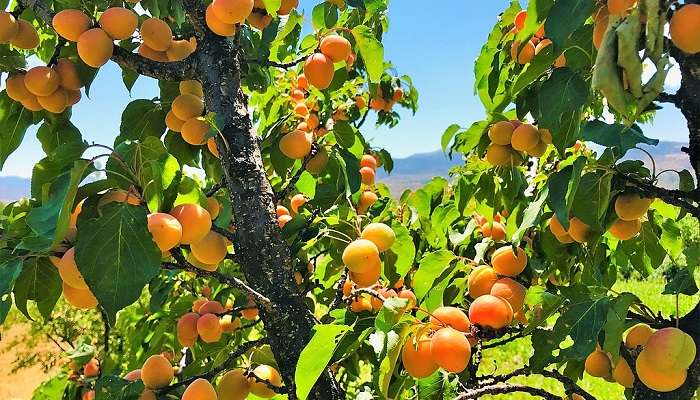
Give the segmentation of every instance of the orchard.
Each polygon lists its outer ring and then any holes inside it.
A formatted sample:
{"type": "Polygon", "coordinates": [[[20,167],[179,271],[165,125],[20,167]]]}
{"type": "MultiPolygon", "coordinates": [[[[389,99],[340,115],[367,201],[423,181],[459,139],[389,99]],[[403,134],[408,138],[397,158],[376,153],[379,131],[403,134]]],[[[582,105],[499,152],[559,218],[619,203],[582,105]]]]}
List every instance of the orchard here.
{"type": "Polygon", "coordinates": [[[392,155],[365,138],[368,116],[379,125],[397,126],[401,110],[416,112],[418,89],[384,55],[382,38],[389,25],[387,0],[320,0],[306,16],[298,10],[298,0],[189,0],[125,2],[14,0],[0,14],[0,65],[4,89],[0,94],[0,169],[34,126],[46,156],[32,170],[31,197],[5,205],[0,214],[0,323],[14,310],[33,322],[92,320],[98,328],[80,332],[80,343],[65,352],[60,374],[34,392],[37,399],[142,399],[223,400],[270,398],[309,399],[466,399],[489,398],[597,399],[581,383],[584,378],[615,383],[627,399],[692,399],[700,386],[698,278],[700,197],[700,5],[696,0],[544,0],[514,1],[499,15],[474,64],[475,92],[482,104],[484,118],[466,127],[454,123],[442,134],[430,132],[448,155],[465,161],[446,178],[435,178],[417,190],[392,194],[377,178],[378,170],[393,171],[392,155]],[[141,77],[158,80],[159,97],[136,100],[125,106],[116,137],[89,144],[71,121],[72,107],[87,96],[99,69],[110,62],[120,66],[126,91],[141,77]],[[687,123],[689,141],[680,156],[690,159],[691,170],[661,171],[641,145],[657,145],[641,128],[662,107],[675,107],[687,123]],[[660,296],[676,298],[672,315],[656,312],[635,293],[612,288],[625,272],[645,278],[662,272],[667,282],[660,296]],[[484,354],[527,338],[527,352],[513,356],[524,363],[512,372],[494,372],[484,354]],[[670,68],[679,68],[682,79],[676,94],[664,91],[670,68]],[[691,297],[694,309],[682,316],[677,305],[680,297],[691,297]],[[661,174],[677,174],[677,188],[659,186],[661,174]],[[535,376],[551,381],[547,387],[521,380],[535,376]]]}

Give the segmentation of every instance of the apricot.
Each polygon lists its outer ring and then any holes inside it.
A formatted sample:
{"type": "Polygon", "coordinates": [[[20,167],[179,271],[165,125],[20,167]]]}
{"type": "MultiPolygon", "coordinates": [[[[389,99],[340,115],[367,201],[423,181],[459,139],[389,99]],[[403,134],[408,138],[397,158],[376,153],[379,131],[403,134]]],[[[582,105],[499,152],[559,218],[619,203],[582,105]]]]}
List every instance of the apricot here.
{"type": "Polygon", "coordinates": [[[51,68],[44,66],[37,66],[32,68],[25,74],[24,83],[27,90],[32,94],[36,96],[47,96],[55,92],[58,88],[60,84],[60,77],[58,73],[51,68]]]}
{"type": "Polygon", "coordinates": [[[360,166],[362,167],[366,167],[375,170],[377,169],[378,165],[377,159],[372,155],[370,154],[367,154],[363,155],[360,161],[360,166]]]}
{"type": "Polygon", "coordinates": [[[424,335],[420,337],[407,340],[402,349],[402,359],[403,365],[409,375],[417,379],[425,378],[433,374],[439,367],[433,359],[431,352],[431,339],[424,335]]]}
{"type": "Polygon", "coordinates": [[[52,20],[52,25],[54,29],[59,35],[67,40],[75,42],[78,41],[79,37],[90,28],[91,22],[90,18],[80,10],[74,9],[65,9],[55,14],[52,20]]]}
{"type": "Polygon", "coordinates": [[[470,306],[469,311],[469,318],[472,323],[484,327],[489,327],[493,329],[500,329],[511,324],[513,317],[513,312],[512,308],[508,302],[501,298],[488,294],[479,297],[474,300],[470,306]]]}
{"type": "MultiPolygon", "coordinates": [[[[273,386],[278,387],[282,387],[282,377],[276,369],[267,365],[258,365],[253,371],[253,375],[259,379],[269,382],[273,386]]],[[[251,383],[251,388],[250,392],[256,396],[266,398],[271,398],[275,396],[275,392],[264,383],[255,381],[251,383]]]]}
{"type": "Polygon", "coordinates": [[[276,216],[279,217],[283,215],[290,215],[290,214],[289,210],[285,207],[281,205],[277,205],[276,208],[276,216]]]}
{"type": "Polygon", "coordinates": [[[66,96],[67,106],[72,106],[78,103],[81,98],[81,94],[79,90],[73,90],[65,89],[64,92],[66,96]]]}
{"type": "Polygon", "coordinates": [[[543,156],[547,149],[547,144],[541,141],[538,141],[537,145],[531,149],[527,150],[527,154],[532,157],[536,157],[538,158],[543,156]]]}
{"type": "Polygon", "coordinates": [[[46,96],[37,96],[37,102],[41,105],[43,109],[52,113],[59,114],[65,110],[67,106],[67,98],[65,92],[62,88],[59,88],[52,93],[46,96]]]}
{"type": "Polygon", "coordinates": [[[197,321],[197,331],[201,339],[206,343],[211,343],[218,342],[221,337],[222,333],[222,329],[219,321],[219,317],[211,313],[201,315],[197,321]]]}
{"type": "Polygon", "coordinates": [[[306,165],[306,170],[312,174],[317,175],[324,171],[328,162],[329,158],[329,154],[325,148],[320,148],[315,156],[310,159],[309,160],[306,165]]]}
{"type": "Polygon", "coordinates": [[[209,231],[201,240],[194,242],[190,244],[191,251],[195,258],[204,263],[212,265],[220,263],[225,257],[227,253],[227,245],[223,236],[213,231],[209,231]]]}
{"type": "Polygon", "coordinates": [[[655,200],[652,198],[642,198],[638,193],[626,193],[618,196],[615,201],[615,211],[620,220],[630,221],[637,220],[643,217],[647,212],[651,204],[655,200]]]}
{"type": "Polygon", "coordinates": [[[609,228],[609,232],[616,238],[622,241],[630,239],[636,236],[641,230],[642,225],[640,219],[629,221],[625,221],[619,219],[609,228]]]}
{"type": "Polygon", "coordinates": [[[87,290],[89,289],[77,266],[75,259],[75,248],[72,247],[66,251],[59,262],[58,269],[59,274],[62,280],[69,285],[74,288],[82,290],[87,290]]]}
{"type": "Polygon", "coordinates": [[[17,33],[10,41],[11,44],[16,47],[27,50],[36,48],[39,45],[40,41],[39,35],[33,25],[29,22],[25,20],[21,19],[17,19],[17,33]]]}
{"type": "Polygon", "coordinates": [[[217,394],[214,388],[208,380],[202,378],[198,378],[188,385],[182,395],[181,400],[217,400],[217,394]]]}
{"type": "Polygon", "coordinates": [[[164,356],[160,354],[156,354],[149,357],[144,363],[141,369],[141,379],[146,387],[150,389],[157,389],[165,387],[171,382],[174,377],[174,372],[169,360],[164,356]]]}
{"type": "Polygon", "coordinates": [[[173,40],[170,46],[166,52],[167,59],[171,62],[184,60],[191,54],[194,52],[189,41],[184,39],[182,40],[173,40]]]}
{"type": "Polygon", "coordinates": [[[253,302],[248,302],[248,306],[252,308],[247,308],[241,311],[241,316],[246,319],[248,320],[252,320],[258,317],[259,313],[258,309],[253,302]]]}
{"type": "Polygon", "coordinates": [[[124,40],[130,38],[133,34],[138,26],[138,17],[134,12],[126,8],[120,7],[110,7],[99,17],[99,25],[112,39],[119,40],[124,40]]]}
{"type": "Polygon", "coordinates": [[[528,124],[522,124],[513,131],[511,142],[512,147],[516,150],[521,151],[527,151],[534,148],[538,144],[540,136],[539,130],[534,125],[528,124]]]}
{"type": "Polygon", "coordinates": [[[282,0],[281,3],[280,7],[277,12],[278,15],[288,15],[291,11],[291,10],[296,8],[299,4],[299,0],[282,0]]]}
{"type": "Polygon", "coordinates": [[[307,203],[308,199],[302,194],[296,194],[291,198],[290,203],[290,207],[293,213],[295,214],[299,213],[299,209],[307,203]]]}
{"type": "Polygon", "coordinates": [[[71,90],[78,90],[82,87],[82,83],[78,75],[78,73],[74,63],[70,59],[64,58],[59,58],[53,68],[58,74],[60,83],[60,87],[71,90]]]}
{"type": "Polygon", "coordinates": [[[236,24],[228,24],[219,19],[215,14],[213,10],[213,3],[206,7],[205,17],[205,21],[209,29],[215,34],[220,36],[227,37],[235,35],[236,31],[236,24]]]}
{"type": "Polygon", "coordinates": [[[481,265],[472,269],[468,278],[468,292],[470,296],[475,299],[481,296],[489,294],[493,286],[498,281],[498,277],[494,269],[487,265],[481,265]]]}
{"type": "Polygon", "coordinates": [[[512,246],[503,246],[496,250],[491,257],[491,261],[494,271],[500,275],[511,276],[516,276],[522,272],[527,264],[527,256],[522,248],[518,247],[517,250],[517,255],[513,250],[512,246]]]}
{"type": "Polygon", "coordinates": [[[350,271],[349,276],[352,281],[359,287],[368,287],[372,286],[377,282],[381,275],[381,266],[378,264],[371,266],[362,272],[354,272],[350,271]]]}
{"type": "Polygon", "coordinates": [[[361,239],[366,239],[375,244],[380,253],[389,249],[394,243],[396,238],[393,229],[387,225],[382,223],[371,223],[364,228],[361,234],[361,239]]]}
{"type": "Polygon", "coordinates": [[[214,197],[208,197],[207,199],[207,203],[205,209],[209,212],[212,219],[213,220],[215,220],[218,216],[220,212],[221,208],[221,206],[218,200],[214,197]]]}
{"type": "Polygon", "coordinates": [[[700,52],[700,25],[697,23],[700,19],[700,5],[696,4],[690,4],[686,3],[675,12],[672,17],[670,23],[670,33],[671,39],[674,45],[685,53],[692,54],[700,52]]]}
{"type": "Polygon", "coordinates": [[[168,61],[166,52],[162,52],[154,50],[149,47],[143,42],[138,49],[138,54],[148,59],[155,61],[162,62],[166,62],[168,61]]]}
{"type": "Polygon", "coordinates": [[[343,261],[350,271],[360,273],[365,272],[381,263],[379,256],[379,251],[376,245],[370,240],[360,238],[350,243],[344,250],[342,256],[343,261]]]}
{"type": "Polygon", "coordinates": [[[333,79],[335,69],[331,58],[321,53],[314,53],[307,58],[304,65],[304,73],[310,84],[321,90],[328,88],[333,79]]]}
{"type": "Polygon", "coordinates": [[[162,252],[168,251],[178,245],[182,237],[182,227],[179,221],[174,217],[168,214],[162,213],[152,213],[147,216],[148,225],[148,229],[152,236],[155,243],[162,252]]]}
{"type": "Polygon", "coordinates": [[[6,90],[9,97],[14,100],[20,102],[24,100],[33,96],[32,93],[27,90],[24,79],[25,75],[23,74],[16,74],[8,77],[5,82],[6,86],[6,90]]]}
{"type": "Polygon", "coordinates": [[[514,24],[517,31],[524,29],[527,17],[527,11],[525,10],[520,10],[516,15],[514,19],[514,24]]]}
{"type": "Polygon", "coordinates": [[[84,63],[94,68],[98,68],[107,63],[107,61],[113,56],[113,43],[111,38],[100,28],[94,28],[88,30],[81,35],[77,42],[77,48],[79,56],[84,63]]]}
{"type": "Polygon", "coordinates": [[[687,377],[687,369],[675,370],[669,370],[658,367],[657,362],[660,361],[645,349],[639,355],[636,361],[636,371],[640,380],[644,385],[653,390],[659,392],[669,392],[677,389],[683,385],[687,377]]]}
{"type": "Polygon", "coordinates": [[[464,333],[448,327],[438,330],[433,336],[431,342],[431,355],[434,362],[440,367],[449,372],[456,373],[462,372],[468,364],[471,356],[471,347],[469,342],[464,333]]]}
{"type": "Polygon", "coordinates": [[[604,378],[608,378],[612,376],[612,367],[610,359],[606,353],[600,350],[596,350],[588,355],[585,361],[584,367],[586,372],[590,375],[594,377],[604,378]]]}
{"type": "Polygon", "coordinates": [[[550,230],[555,237],[565,236],[568,235],[568,231],[564,229],[563,225],[560,222],[555,213],[550,219],[548,223],[550,230]]]}
{"type": "Polygon", "coordinates": [[[624,341],[626,347],[630,349],[634,349],[638,347],[638,346],[645,347],[648,340],[655,331],[646,324],[640,323],[635,325],[627,331],[624,341]]]}
{"type": "Polygon", "coordinates": [[[89,289],[81,289],[75,288],[69,285],[64,281],[62,285],[63,291],[63,295],[66,301],[73,306],[79,309],[87,309],[94,308],[98,304],[97,300],[89,289]]]}
{"type": "Polygon", "coordinates": [[[225,315],[220,318],[219,322],[223,333],[231,333],[240,328],[241,326],[241,322],[239,318],[234,318],[230,315],[225,315]]]}
{"type": "Polygon", "coordinates": [[[20,102],[23,106],[23,107],[31,111],[39,111],[43,110],[42,106],[38,103],[37,97],[32,94],[27,98],[26,98],[20,102]]]}
{"type": "Polygon", "coordinates": [[[166,22],[157,18],[147,18],[141,25],[139,30],[144,44],[145,44],[150,48],[156,51],[167,51],[172,43],[172,30],[166,22]]]}
{"type": "Polygon", "coordinates": [[[569,228],[568,232],[570,236],[574,240],[579,243],[583,243],[587,242],[589,237],[590,231],[590,227],[578,218],[574,217],[569,220],[569,228]]]}
{"type": "Polygon", "coordinates": [[[488,146],[486,154],[486,159],[491,165],[496,167],[501,166],[509,166],[514,164],[513,159],[513,153],[510,146],[505,146],[494,144],[488,146]]]}
{"type": "Polygon", "coordinates": [[[496,222],[488,223],[481,226],[481,231],[484,237],[491,237],[495,241],[500,241],[505,240],[506,236],[506,231],[504,226],[500,222],[496,222]]]}
{"type": "Polygon", "coordinates": [[[515,128],[509,121],[499,121],[492,125],[489,130],[488,135],[492,143],[503,146],[510,145],[512,136],[515,128]]]}
{"type": "Polygon", "coordinates": [[[509,302],[514,312],[518,312],[523,309],[526,292],[527,291],[525,287],[516,281],[510,278],[501,278],[492,286],[490,293],[491,295],[500,297],[509,302]]]}
{"type": "Polygon", "coordinates": [[[181,243],[186,244],[191,244],[201,240],[211,231],[211,217],[208,211],[197,204],[192,203],[188,204],[182,204],[175,207],[170,213],[173,216],[179,221],[182,227],[182,234],[181,243]]]}
{"type": "Polygon", "coordinates": [[[377,97],[370,99],[370,107],[371,109],[376,111],[380,111],[384,110],[386,103],[384,99],[377,97]]]}
{"type": "Polygon", "coordinates": [[[136,369],[131,371],[124,375],[124,379],[128,381],[133,381],[140,380],[141,378],[141,369],[136,369]]]}
{"type": "Polygon", "coordinates": [[[188,94],[196,96],[202,99],[203,95],[203,89],[202,85],[199,81],[193,80],[187,80],[179,82],[179,90],[181,94],[188,94]]]}
{"type": "Polygon", "coordinates": [[[210,129],[209,123],[203,117],[189,118],[181,127],[181,135],[184,141],[191,145],[195,145],[196,146],[205,144],[207,140],[206,136],[210,129]]]}
{"type": "Polygon", "coordinates": [[[94,377],[99,375],[100,371],[99,362],[96,358],[91,358],[83,367],[83,375],[86,377],[94,377]]]}
{"type": "Polygon", "coordinates": [[[522,65],[529,63],[535,55],[535,45],[531,41],[527,41],[521,49],[521,41],[514,41],[511,48],[511,56],[513,60],[522,65]]]}
{"type": "Polygon", "coordinates": [[[312,144],[312,135],[302,130],[295,130],[285,135],[280,139],[279,144],[280,151],[289,158],[294,159],[302,159],[310,153],[312,144]]]}
{"type": "Polygon", "coordinates": [[[378,196],[370,190],[366,190],[361,193],[358,203],[357,210],[358,214],[363,214],[367,212],[370,207],[378,200],[378,196]]]}
{"type": "Polygon", "coordinates": [[[397,292],[397,297],[408,300],[406,307],[410,309],[414,308],[417,304],[417,298],[413,292],[412,290],[406,289],[405,288],[397,292]]]}
{"type": "Polygon", "coordinates": [[[201,116],[204,109],[204,103],[200,97],[190,94],[181,94],[174,99],[172,103],[171,110],[179,120],[187,121],[193,118],[201,116]]]}
{"type": "Polygon", "coordinates": [[[180,344],[184,347],[191,347],[195,344],[197,339],[199,335],[197,331],[197,322],[199,318],[199,314],[192,312],[184,315],[178,319],[177,326],[177,339],[180,344]]]}
{"type": "Polygon", "coordinates": [[[628,363],[622,358],[620,358],[614,368],[613,367],[612,376],[617,383],[626,388],[632,388],[635,380],[634,375],[628,363]]]}
{"type": "Polygon", "coordinates": [[[374,169],[367,167],[362,167],[359,171],[361,178],[362,183],[369,186],[373,185],[375,182],[375,176],[376,174],[374,169]]]}
{"type": "Polygon", "coordinates": [[[196,313],[199,313],[202,306],[209,301],[208,299],[204,298],[199,298],[195,300],[194,299],[192,307],[192,311],[196,313]]]}
{"type": "Polygon", "coordinates": [[[607,0],[607,8],[610,15],[614,15],[623,16],[627,14],[627,10],[634,6],[637,0],[607,0]]]}
{"type": "Polygon", "coordinates": [[[212,137],[208,139],[206,144],[208,149],[213,156],[220,159],[220,155],[217,147],[215,138],[213,137],[212,137]]]}
{"type": "Polygon", "coordinates": [[[253,0],[216,0],[211,4],[213,13],[221,22],[228,24],[238,24],[243,23],[253,10],[254,2],[253,0]]]}
{"type": "Polygon", "coordinates": [[[350,42],[342,36],[335,34],[331,34],[323,38],[320,43],[320,49],[322,53],[331,59],[334,63],[343,61],[351,54],[352,50],[350,42]]]}
{"type": "Polygon", "coordinates": [[[7,43],[17,35],[18,30],[18,26],[16,18],[10,13],[6,11],[0,11],[0,43],[7,43]]]}
{"type": "Polygon", "coordinates": [[[175,132],[181,132],[182,126],[184,125],[185,121],[181,120],[175,116],[171,109],[166,115],[165,120],[166,126],[171,130],[175,132]]]}
{"type": "Polygon", "coordinates": [[[461,310],[459,308],[447,306],[441,306],[434,310],[430,318],[430,323],[436,327],[450,327],[462,332],[470,332],[471,323],[466,314],[461,310]]]}
{"type": "Polygon", "coordinates": [[[606,33],[609,22],[609,15],[607,11],[607,7],[604,7],[596,16],[594,20],[593,39],[593,44],[596,49],[600,49],[602,43],[606,33]]]}
{"type": "Polygon", "coordinates": [[[309,88],[309,82],[304,73],[297,75],[296,86],[298,88],[307,91],[309,88]]]}
{"type": "Polygon", "coordinates": [[[250,392],[251,384],[243,370],[239,369],[235,369],[225,373],[219,382],[217,388],[218,400],[245,400],[250,392]]]}
{"type": "Polygon", "coordinates": [[[278,225],[280,229],[284,228],[284,227],[287,223],[293,219],[290,215],[283,215],[278,217],[278,225]]]}
{"type": "Polygon", "coordinates": [[[249,24],[253,27],[261,31],[265,29],[272,21],[272,17],[265,13],[253,11],[246,19],[249,24]]]}
{"type": "Polygon", "coordinates": [[[661,329],[652,334],[649,338],[646,344],[645,350],[648,354],[650,360],[653,360],[655,368],[662,371],[675,371],[687,369],[692,363],[695,358],[697,350],[696,345],[691,336],[677,328],[670,327],[661,329]]]}

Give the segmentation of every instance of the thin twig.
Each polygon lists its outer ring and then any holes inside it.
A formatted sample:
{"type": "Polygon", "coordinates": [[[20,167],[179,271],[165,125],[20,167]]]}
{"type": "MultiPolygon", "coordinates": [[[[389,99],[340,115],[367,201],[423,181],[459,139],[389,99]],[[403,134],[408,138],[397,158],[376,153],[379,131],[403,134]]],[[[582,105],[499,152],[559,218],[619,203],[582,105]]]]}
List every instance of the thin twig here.
{"type": "Polygon", "coordinates": [[[110,330],[110,326],[106,310],[105,311],[104,307],[100,306],[99,309],[103,321],[104,327],[104,335],[103,333],[104,349],[105,355],[109,354],[109,346],[110,330]]]}

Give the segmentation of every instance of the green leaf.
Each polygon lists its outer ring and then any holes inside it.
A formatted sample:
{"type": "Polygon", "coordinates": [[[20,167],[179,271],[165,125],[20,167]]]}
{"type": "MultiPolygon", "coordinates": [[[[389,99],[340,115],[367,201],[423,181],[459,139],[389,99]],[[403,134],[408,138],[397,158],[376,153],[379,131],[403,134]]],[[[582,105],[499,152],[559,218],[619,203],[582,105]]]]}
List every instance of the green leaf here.
{"type": "Polygon", "coordinates": [[[538,224],[539,220],[544,209],[544,204],[548,197],[549,188],[546,185],[543,190],[540,191],[536,200],[530,203],[524,212],[522,221],[517,230],[513,235],[511,241],[514,243],[520,243],[520,242],[527,231],[532,227],[538,224]]]}
{"type": "Polygon", "coordinates": [[[30,300],[37,302],[37,307],[44,319],[50,319],[52,311],[62,292],[62,281],[55,266],[46,258],[33,257],[25,260],[23,269],[15,284],[14,291],[15,304],[20,311],[26,316],[31,319],[27,309],[27,301],[30,300]]]}
{"type": "Polygon", "coordinates": [[[626,241],[620,242],[619,247],[627,256],[633,267],[645,277],[649,276],[651,272],[661,266],[667,254],[660,243],[660,239],[653,230],[652,224],[643,223],[641,233],[634,238],[626,241]]]}
{"type": "Polygon", "coordinates": [[[441,138],[441,145],[443,153],[447,153],[448,147],[453,138],[461,128],[458,124],[452,124],[445,130],[441,138]]]}
{"type": "Polygon", "coordinates": [[[90,289],[106,312],[111,322],[115,321],[116,312],[129,305],[139,298],[144,287],[160,270],[161,254],[147,228],[146,209],[124,203],[108,203],[99,210],[89,210],[85,205],[78,219],[78,231],[76,249],[76,264],[90,289]]]}
{"type": "Polygon", "coordinates": [[[333,128],[333,132],[338,144],[347,149],[351,148],[355,142],[356,138],[357,130],[351,125],[346,121],[340,120],[335,123],[333,128]]]}
{"type": "Polygon", "coordinates": [[[695,268],[691,267],[680,268],[671,272],[670,280],[669,278],[662,294],[669,295],[673,295],[682,294],[688,296],[693,296],[698,293],[698,288],[694,278],[694,274],[695,268]]]}
{"type": "Polygon", "coordinates": [[[416,251],[412,236],[406,227],[397,220],[392,220],[391,225],[392,229],[395,233],[396,239],[390,250],[392,252],[397,256],[395,267],[397,274],[403,277],[410,269],[413,263],[415,257],[416,251]]]}
{"type": "Polygon", "coordinates": [[[450,381],[448,374],[443,374],[438,371],[428,377],[416,380],[418,400],[435,400],[452,399],[456,397],[458,393],[458,388],[459,380],[450,381]]]}
{"type": "Polygon", "coordinates": [[[390,297],[384,301],[382,307],[378,313],[375,322],[375,327],[377,331],[388,332],[393,329],[395,325],[399,322],[405,311],[408,304],[408,300],[403,298],[395,297],[390,297]]]}
{"type": "Polygon", "coordinates": [[[575,195],[571,209],[574,216],[593,228],[601,229],[601,221],[610,204],[612,174],[608,174],[600,172],[592,172],[582,176],[575,195]]]}
{"type": "Polygon", "coordinates": [[[19,146],[22,142],[27,129],[32,123],[32,113],[26,109],[19,103],[12,100],[8,97],[5,91],[0,93],[0,169],[1,171],[7,159],[19,146]]]}
{"type": "Polygon", "coordinates": [[[539,109],[544,111],[539,114],[539,126],[550,129],[553,137],[553,143],[560,153],[564,154],[566,148],[571,147],[579,137],[580,129],[580,118],[583,108],[588,102],[590,95],[590,84],[583,79],[580,74],[568,68],[556,68],[549,78],[541,85],[538,95],[539,109]]]}
{"type": "Polygon", "coordinates": [[[22,270],[22,259],[13,255],[8,251],[1,249],[0,252],[0,298],[11,291],[22,270]]]}
{"type": "Polygon", "coordinates": [[[573,32],[580,28],[593,13],[594,4],[594,0],[557,0],[552,7],[547,17],[545,25],[545,30],[547,37],[551,39],[556,48],[563,49],[567,41],[573,32]]]}
{"type": "Polygon", "coordinates": [[[55,376],[43,382],[33,391],[31,400],[51,400],[62,399],[65,390],[69,383],[69,381],[65,373],[61,372],[55,376]]]}
{"type": "Polygon", "coordinates": [[[78,128],[73,125],[70,120],[62,117],[62,115],[54,118],[47,118],[37,131],[37,138],[41,143],[43,151],[48,155],[54,152],[62,145],[67,143],[80,142],[82,141],[82,137],[78,128]]]}
{"type": "Polygon", "coordinates": [[[131,381],[126,380],[117,376],[103,375],[96,381],[95,386],[96,398],[107,400],[138,400],[145,387],[141,380],[131,381]]]}
{"type": "Polygon", "coordinates": [[[616,123],[610,124],[597,120],[587,122],[583,127],[581,133],[582,139],[604,146],[617,148],[619,153],[617,157],[622,157],[629,150],[637,146],[638,144],[657,145],[659,140],[646,137],[639,126],[635,124],[629,127],[616,123]]]}
{"type": "Polygon", "coordinates": [[[149,136],[153,136],[159,138],[166,131],[165,118],[168,110],[162,105],[151,100],[142,99],[138,99],[129,103],[124,110],[122,114],[120,128],[120,135],[116,140],[121,141],[128,139],[135,140],[144,139],[149,136]]]}
{"type": "Polygon", "coordinates": [[[451,262],[455,259],[455,255],[451,251],[445,250],[439,250],[434,252],[428,253],[421,259],[418,270],[414,276],[413,280],[414,286],[414,291],[419,303],[432,287],[435,280],[438,277],[450,266],[451,262]]]}
{"type": "Polygon", "coordinates": [[[581,177],[581,173],[586,163],[586,157],[580,157],[571,165],[569,165],[551,175],[548,181],[549,192],[548,193],[548,205],[555,213],[558,219],[564,228],[568,230],[569,224],[569,213],[573,204],[574,197],[577,191],[581,177]]]}
{"type": "Polygon", "coordinates": [[[612,356],[613,360],[617,360],[619,355],[620,345],[622,341],[624,332],[626,328],[625,322],[629,308],[632,304],[640,301],[637,297],[630,293],[622,293],[614,299],[608,312],[607,318],[604,326],[605,338],[603,349],[612,356]]]}
{"type": "Polygon", "coordinates": [[[338,17],[338,10],[336,6],[328,2],[321,2],[313,8],[312,13],[312,23],[316,29],[329,28],[333,27],[337,23],[338,17]]]}
{"type": "Polygon", "coordinates": [[[377,40],[373,34],[371,29],[364,25],[358,25],[352,29],[352,33],[359,48],[359,52],[365,64],[370,82],[375,83],[379,82],[384,69],[384,48],[380,41],[377,40]]]}
{"type": "Polygon", "coordinates": [[[310,341],[302,351],[298,360],[295,374],[296,394],[300,399],[306,399],[314,385],[331,359],[338,343],[336,339],[340,335],[351,329],[348,325],[315,325],[313,329],[314,333],[310,341]]]}
{"type": "Polygon", "coordinates": [[[524,334],[528,334],[533,331],[538,327],[546,323],[547,319],[558,312],[565,299],[561,297],[546,291],[546,288],[542,286],[533,286],[528,289],[525,300],[525,301],[531,308],[538,305],[542,307],[542,311],[536,315],[524,330],[524,334]]]}

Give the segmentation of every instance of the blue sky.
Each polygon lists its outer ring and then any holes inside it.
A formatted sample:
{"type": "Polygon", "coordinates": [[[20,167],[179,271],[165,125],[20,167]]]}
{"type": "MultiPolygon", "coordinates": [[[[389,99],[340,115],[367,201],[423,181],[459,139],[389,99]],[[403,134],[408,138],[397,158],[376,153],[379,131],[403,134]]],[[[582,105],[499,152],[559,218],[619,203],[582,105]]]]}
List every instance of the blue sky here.
{"type": "MultiPolygon", "coordinates": [[[[473,81],[473,62],[500,12],[507,7],[508,0],[495,0],[476,3],[463,0],[446,0],[436,10],[434,2],[421,2],[410,0],[392,0],[389,7],[390,29],[384,40],[385,56],[394,63],[399,74],[410,74],[420,93],[419,109],[415,116],[402,110],[402,122],[393,129],[375,129],[373,122],[366,124],[362,131],[374,146],[387,148],[396,158],[440,149],[440,135],[449,124],[456,123],[467,126],[472,122],[483,118],[483,109],[472,91],[473,81]]],[[[157,93],[155,81],[144,77],[139,78],[130,96],[122,84],[120,68],[111,62],[101,69],[91,88],[92,101],[84,97],[73,109],[73,121],[81,130],[86,140],[110,144],[117,133],[122,110],[133,99],[155,97],[157,93]]],[[[36,130],[30,130],[20,148],[8,160],[0,176],[30,176],[33,164],[44,156],[34,134],[36,130]]],[[[644,127],[647,135],[664,140],[687,142],[687,132],[682,115],[673,108],[659,112],[653,124],[644,127]]],[[[302,0],[300,7],[309,17],[312,8],[319,0],[302,0]]],[[[670,91],[678,83],[678,75],[674,70],[668,80],[670,91]]]]}

